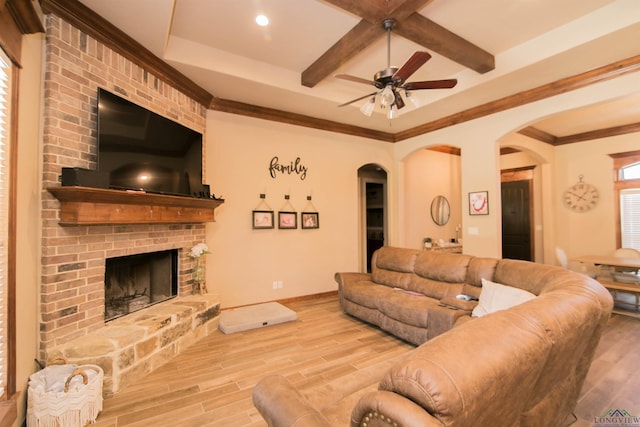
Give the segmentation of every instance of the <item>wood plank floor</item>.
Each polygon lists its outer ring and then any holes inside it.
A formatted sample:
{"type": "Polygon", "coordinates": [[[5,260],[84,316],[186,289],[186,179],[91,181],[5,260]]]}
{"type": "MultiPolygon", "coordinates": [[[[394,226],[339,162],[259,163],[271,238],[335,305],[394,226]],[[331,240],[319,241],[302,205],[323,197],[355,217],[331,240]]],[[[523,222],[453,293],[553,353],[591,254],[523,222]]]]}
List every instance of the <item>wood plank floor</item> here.
{"type": "MultiPolygon", "coordinates": [[[[259,379],[269,374],[283,374],[292,380],[301,391],[310,393],[328,383],[337,382],[349,375],[401,357],[413,346],[343,314],[340,309],[336,295],[316,299],[286,303],[299,316],[297,321],[255,330],[226,335],[218,332],[204,339],[139,383],[105,400],[104,409],[94,427],[146,426],[266,426],[252,404],[251,391],[259,379]]],[[[574,427],[592,426],[594,416],[599,416],[609,409],[624,409],[634,415],[640,415],[640,372],[637,368],[640,354],[640,319],[614,315],[609,323],[586,382],[576,412],[578,419],[574,427]]]]}

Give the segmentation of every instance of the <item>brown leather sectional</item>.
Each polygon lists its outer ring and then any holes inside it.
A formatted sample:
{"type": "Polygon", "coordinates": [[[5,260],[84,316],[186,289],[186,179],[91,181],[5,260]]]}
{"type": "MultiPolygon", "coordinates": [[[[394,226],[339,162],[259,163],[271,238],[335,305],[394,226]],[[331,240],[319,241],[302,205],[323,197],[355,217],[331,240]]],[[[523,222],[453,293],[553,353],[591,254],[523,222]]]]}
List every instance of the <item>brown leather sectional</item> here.
{"type": "Polygon", "coordinates": [[[400,248],[383,247],[372,258],[372,273],[336,273],[341,305],[344,311],[419,346],[400,362],[385,370],[376,390],[361,395],[349,414],[337,403],[315,408],[282,376],[265,377],[254,389],[254,403],[270,426],[333,426],[337,425],[368,426],[433,426],[484,427],[515,426],[548,427],[568,425],[602,331],[609,318],[613,304],[610,293],[593,279],[558,267],[516,260],[494,259],[400,248]],[[461,294],[480,298],[483,278],[510,287],[526,290],[536,296],[524,303],[476,318],[470,315],[477,302],[456,298],[461,294]]]}

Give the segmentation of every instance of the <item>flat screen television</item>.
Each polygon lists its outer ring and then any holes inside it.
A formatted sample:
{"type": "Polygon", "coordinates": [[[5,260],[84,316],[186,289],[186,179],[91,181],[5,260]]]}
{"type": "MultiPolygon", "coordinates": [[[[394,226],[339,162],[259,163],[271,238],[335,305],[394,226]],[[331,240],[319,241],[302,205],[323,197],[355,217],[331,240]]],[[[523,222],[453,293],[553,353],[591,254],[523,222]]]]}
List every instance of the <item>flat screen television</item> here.
{"type": "Polygon", "coordinates": [[[106,90],[98,88],[98,171],[109,175],[109,186],[114,189],[135,190],[172,195],[208,197],[204,192],[205,188],[202,183],[202,134],[144,108],[106,90]]]}

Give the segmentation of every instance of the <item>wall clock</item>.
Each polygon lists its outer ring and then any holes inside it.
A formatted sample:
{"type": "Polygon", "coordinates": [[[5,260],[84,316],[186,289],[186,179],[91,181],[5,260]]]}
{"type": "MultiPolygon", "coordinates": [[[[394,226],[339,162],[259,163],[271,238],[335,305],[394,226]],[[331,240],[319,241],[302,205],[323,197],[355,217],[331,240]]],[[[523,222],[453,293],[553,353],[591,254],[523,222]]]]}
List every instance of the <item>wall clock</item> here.
{"type": "Polygon", "coordinates": [[[599,199],[599,194],[597,188],[592,185],[583,182],[583,176],[579,175],[579,182],[568,188],[564,194],[564,202],[567,207],[577,212],[585,212],[595,207],[599,199]]]}

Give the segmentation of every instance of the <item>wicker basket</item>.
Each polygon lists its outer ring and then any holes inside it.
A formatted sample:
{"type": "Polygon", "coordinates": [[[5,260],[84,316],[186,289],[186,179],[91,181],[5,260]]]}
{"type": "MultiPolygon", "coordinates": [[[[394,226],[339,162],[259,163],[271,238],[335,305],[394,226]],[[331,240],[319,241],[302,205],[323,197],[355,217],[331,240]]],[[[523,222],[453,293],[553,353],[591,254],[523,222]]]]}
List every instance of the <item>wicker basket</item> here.
{"type": "Polygon", "coordinates": [[[103,369],[96,365],[72,365],[66,364],[49,366],[30,376],[28,391],[27,427],[82,427],[90,423],[94,423],[103,406],[102,388],[103,382],[103,369]]]}

